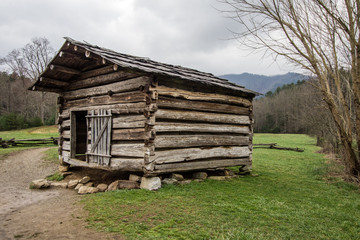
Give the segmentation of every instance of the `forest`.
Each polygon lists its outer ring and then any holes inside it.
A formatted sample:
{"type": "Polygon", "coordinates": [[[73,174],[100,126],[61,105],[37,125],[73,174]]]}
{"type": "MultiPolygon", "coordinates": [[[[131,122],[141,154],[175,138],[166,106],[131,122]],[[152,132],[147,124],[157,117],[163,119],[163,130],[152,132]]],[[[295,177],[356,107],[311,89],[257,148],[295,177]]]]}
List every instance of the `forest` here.
{"type": "Polygon", "coordinates": [[[21,48],[12,50],[7,56],[0,58],[0,65],[4,66],[0,74],[0,130],[10,130],[45,125],[50,125],[55,124],[56,114],[56,94],[30,91],[28,89],[36,79],[53,57],[54,53],[49,41],[45,38],[36,38],[21,48]]]}
{"type": "Polygon", "coordinates": [[[51,125],[55,124],[56,114],[56,98],[55,94],[44,93],[31,91],[27,89],[32,83],[31,79],[18,77],[16,74],[9,74],[5,72],[0,72],[0,130],[9,130],[26,128],[44,125],[51,125]]]}
{"type": "Polygon", "coordinates": [[[286,133],[307,134],[317,138],[317,144],[329,150],[335,150],[339,147],[337,139],[337,131],[332,118],[330,112],[322,98],[321,92],[318,87],[318,82],[314,79],[299,81],[297,83],[287,84],[277,88],[274,92],[269,91],[263,96],[254,100],[254,114],[255,118],[254,133],[286,133]]]}

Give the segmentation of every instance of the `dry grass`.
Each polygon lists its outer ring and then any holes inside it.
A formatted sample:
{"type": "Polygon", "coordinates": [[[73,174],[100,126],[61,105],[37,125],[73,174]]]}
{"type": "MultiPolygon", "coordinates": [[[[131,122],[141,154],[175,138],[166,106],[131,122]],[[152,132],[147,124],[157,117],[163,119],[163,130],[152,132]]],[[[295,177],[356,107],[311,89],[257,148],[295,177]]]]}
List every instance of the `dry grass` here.
{"type": "Polygon", "coordinates": [[[335,153],[331,152],[332,153],[328,153],[323,156],[327,159],[325,163],[326,171],[325,177],[326,177],[329,182],[345,181],[353,184],[357,184],[360,188],[360,179],[356,178],[357,177],[347,175],[345,169],[346,167],[344,162],[342,158],[338,157],[335,153]]]}

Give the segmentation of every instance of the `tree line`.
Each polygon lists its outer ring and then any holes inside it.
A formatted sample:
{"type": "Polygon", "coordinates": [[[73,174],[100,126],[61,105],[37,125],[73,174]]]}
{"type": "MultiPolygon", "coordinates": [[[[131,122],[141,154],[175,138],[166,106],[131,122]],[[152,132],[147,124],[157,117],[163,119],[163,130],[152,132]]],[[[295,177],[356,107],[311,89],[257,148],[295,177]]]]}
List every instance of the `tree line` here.
{"type": "Polygon", "coordinates": [[[318,87],[318,83],[314,78],[307,81],[299,81],[296,83],[288,84],[278,88],[273,92],[269,92],[254,101],[254,117],[255,121],[254,128],[254,133],[284,133],[307,134],[317,138],[317,143],[328,150],[337,151],[339,148],[338,133],[330,112],[322,98],[322,94],[318,87]]]}
{"type": "Polygon", "coordinates": [[[0,130],[7,130],[18,129],[55,123],[56,113],[56,94],[30,91],[28,89],[34,82],[45,68],[55,54],[49,42],[46,38],[36,38],[21,48],[12,50],[7,56],[0,58],[0,64],[4,66],[4,71],[0,72],[0,130]]]}

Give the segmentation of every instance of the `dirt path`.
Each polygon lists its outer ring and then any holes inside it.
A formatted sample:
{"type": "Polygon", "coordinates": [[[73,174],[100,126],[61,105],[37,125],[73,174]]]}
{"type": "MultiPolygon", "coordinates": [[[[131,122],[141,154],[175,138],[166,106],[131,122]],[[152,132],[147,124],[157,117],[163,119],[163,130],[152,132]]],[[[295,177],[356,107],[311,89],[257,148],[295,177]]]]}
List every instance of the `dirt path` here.
{"type": "Polygon", "coordinates": [[[15,153],[4,160],[0,160],[0,239],[4,240],[11,239],[112,239],[124,239],[120,236],[116,236],[97,232],[86,228],[86,223],[84,219],[85,214],[78,202],[82,198],[72,190],[65,189],[29,190],[29,183],[33,180],[42,178],[56,171],[56,164],[42,161],[44,148],[27,150],[15,153]]]}

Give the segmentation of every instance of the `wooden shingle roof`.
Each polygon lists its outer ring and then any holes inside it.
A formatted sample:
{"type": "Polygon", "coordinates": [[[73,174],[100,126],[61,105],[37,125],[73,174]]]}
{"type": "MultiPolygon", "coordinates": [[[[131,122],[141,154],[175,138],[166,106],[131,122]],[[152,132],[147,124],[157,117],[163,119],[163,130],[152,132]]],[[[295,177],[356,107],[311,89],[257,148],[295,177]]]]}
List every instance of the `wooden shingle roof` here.
{"type": "Polygon", "coordinates": [[[104,48],[84,42],[80,42],[68,37],[65,37],[66,42],[64,44],[39,78],[29,89],[33,90],[59,92],[66,90],[66,85],[73,79],[84,73],[97,69],[101,66],[112,64],[121,68],[154,74],[164,75],[185,80],[218,87],[230,89],[233,91],[240,92],[255,96],[257,93],[236,84],[232,83],[225,79],[218,78],[212,74],[203,72],[188,68],[158,62],[145,58],[133,56],[116,52],[112,50],[104,48]]]}

